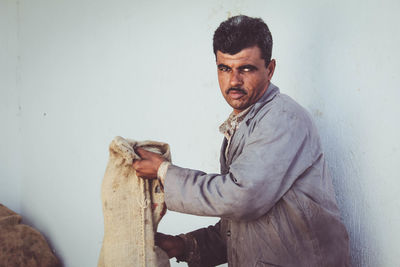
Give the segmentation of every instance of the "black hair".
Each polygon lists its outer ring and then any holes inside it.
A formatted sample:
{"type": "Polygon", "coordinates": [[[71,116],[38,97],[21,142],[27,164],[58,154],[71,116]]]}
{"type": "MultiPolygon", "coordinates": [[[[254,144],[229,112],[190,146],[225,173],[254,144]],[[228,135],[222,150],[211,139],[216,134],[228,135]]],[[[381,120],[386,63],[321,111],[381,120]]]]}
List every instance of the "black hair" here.
{"type": "Polygon", "coordinates": [[[222,22],[216,30],[213,39],[213,50],[216,57],[218,50],[224,53],[228,53],[233,55],[239,52],[243,49],[257,45],[261,51],[261,56],[265,61],[266,68],[271,60],[272,49],[273,43],[271,34],[267,25],[261,18],[254,18],[243,15],[239,15],[230,18],[222,22]]]}

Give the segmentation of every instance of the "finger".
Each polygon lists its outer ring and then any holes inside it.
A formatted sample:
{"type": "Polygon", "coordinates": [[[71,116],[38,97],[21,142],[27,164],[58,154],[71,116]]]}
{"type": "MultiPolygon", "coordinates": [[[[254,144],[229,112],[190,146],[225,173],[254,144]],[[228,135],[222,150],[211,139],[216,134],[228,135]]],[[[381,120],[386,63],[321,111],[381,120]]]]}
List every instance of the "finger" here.
{"type": "Polygon", "coordinates": [[[163,234],[164,233],[157,232],[155,235],[155,242],[158,243],[162,242],[166,239],[167,235],[163,234]]]}
{"type": "Polygon", "coordinates": [[[169,257],[170,258],[178,256],[180,252],[179,250],[174,248],[174,249],[169,250],[167,253],[167,254],[169,257]]]}
{"type": "Polygon", "coordinates": [[[164,249],[168,249],[172,246],[171,245],[168,239],[169,235],[166,235],[162,233],[157,232],[155,236],[155,244],[164,249]]]}
{"type": "Polygon", "coordinates": [[[160,233],[161,232],[156,232],[155,235],[155,240],[156,242],[161,239],[162,239],[162,238],[164,234],[160,233]]]}
{"type": "Polygon", "coordinates": [[[145,162],[142,161],[144,160],[135,160],[132,165],[133,169],[135,169],[136,174],[138,177],[147,178],[147,174],[144,170],[145,166],[146,166],[145,162]]]}
{"type": "Polygon", "coordinates": [[[137,170],[140,166],[140,160],[134,160],[132,165],[135,170],[137,170]]]}
{"type": "Polygon", "coordinates": [[[148,156],[150,152],[147,151],[147,150],[137,147],[139,148],[135,148],[135,152],[143,159],[147,158],[147,156],[148,156]]]}

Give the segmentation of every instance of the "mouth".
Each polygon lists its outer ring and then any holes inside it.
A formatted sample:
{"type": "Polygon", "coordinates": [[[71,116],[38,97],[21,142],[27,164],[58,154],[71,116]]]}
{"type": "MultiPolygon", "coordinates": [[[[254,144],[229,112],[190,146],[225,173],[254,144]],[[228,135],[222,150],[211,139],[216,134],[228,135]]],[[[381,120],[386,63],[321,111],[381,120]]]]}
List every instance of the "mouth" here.
{"type": "Polygon", "coordinates": [[[240,99],[242,97],[247,94],[243,89],[239,88],[229,88],[226,93],[231,99],[236,100],[240,99]]]}

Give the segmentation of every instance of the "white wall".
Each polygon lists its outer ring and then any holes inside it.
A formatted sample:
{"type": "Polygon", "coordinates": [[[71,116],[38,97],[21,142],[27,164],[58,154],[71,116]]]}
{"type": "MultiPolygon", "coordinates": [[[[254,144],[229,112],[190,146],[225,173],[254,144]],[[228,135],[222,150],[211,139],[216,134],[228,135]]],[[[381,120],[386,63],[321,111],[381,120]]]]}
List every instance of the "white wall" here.
{"type": "Polygon", "coordinates": [[[16,1],[6,0],[0,0],[0,124],[0,203],[6,204],[10,208],[20,212],[21,161],[20,160],[21,148],[20,144],[21,140],[21,130],[20,119],[21,115],[20,104],[20,88],[16,85],[19,79],[18,46],[18,10],[16,1]]]}
{"type": "MultiPolygon", "coordinates": [[[[399,146],[396,137],[400,136],[398,121],[400,106],[395,103],[398,99],[400,40],[399,19],[395,16],[400,10],[398,1],[290,1],[210,1],[206,2],[172,1],[45,1],[14,1],[0,0],[0,38],[1,100],[0,201],[22,213],[26,221],[44,233],[66,266],[96,266],[104,228],[100,200],[100,187],[108,157],[107,146],[114,136],[119,135],[139,140],[150,139],[168,142],[171,146],[174,164],[217,173],[220,142],[222,138],[217,129],[230,111],[219,92],[211,43],[213,31],[227,16],[241,13],[261,17],[269,24],[274,40],[273,56],[278,61],[273,82],[307,108],[313,115],[319,128],[336,187],[338,203],[351,238],[353,266],[400,266],[396,242],[400,239],[399,184],[396,166],[400,158],[399,146]]],[[[215,222],[215,218],[201,218],[169,212],[160,225],[160,231],[176,234],[215,222]]]]}
{"type": "Polygon", "coordinates": [[[400,99],[399,85],[400,81],[400,33],[398,12],[400,11],[400,1],[341,1],[328,4],[308,1],[309,5],[291,6],[292,11],[286,14],[281,6],[271,6],[277,16],[270,19],[274,25],[286,22],[285,28],[272,30],[278,34],[275,55],[280,63],[276,72],[275,80],[286,92],[308,108],[313,115],[319,127],[327,157],[336,187],[337,197],[343,218],[350,233],[353,262],[355,266],[400,266],[400,260],[397,256],[400,236],[400,184],[397,166],[400,161],[400,147],[397,139],[400,135],[400,127],[399,123],[400,107],[396,102],[400,99]]]}

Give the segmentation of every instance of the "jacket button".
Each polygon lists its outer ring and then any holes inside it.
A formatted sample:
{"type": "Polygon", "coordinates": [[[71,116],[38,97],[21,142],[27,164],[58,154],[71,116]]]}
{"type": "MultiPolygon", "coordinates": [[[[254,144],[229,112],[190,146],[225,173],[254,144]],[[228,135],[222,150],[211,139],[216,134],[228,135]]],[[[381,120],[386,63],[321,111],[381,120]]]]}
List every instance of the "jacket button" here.
{"type": "Polygon", "coordinates": [[[226,234],[227,234],[228,237],[231,236],[231,231],[229,229],[226,234]]]}

